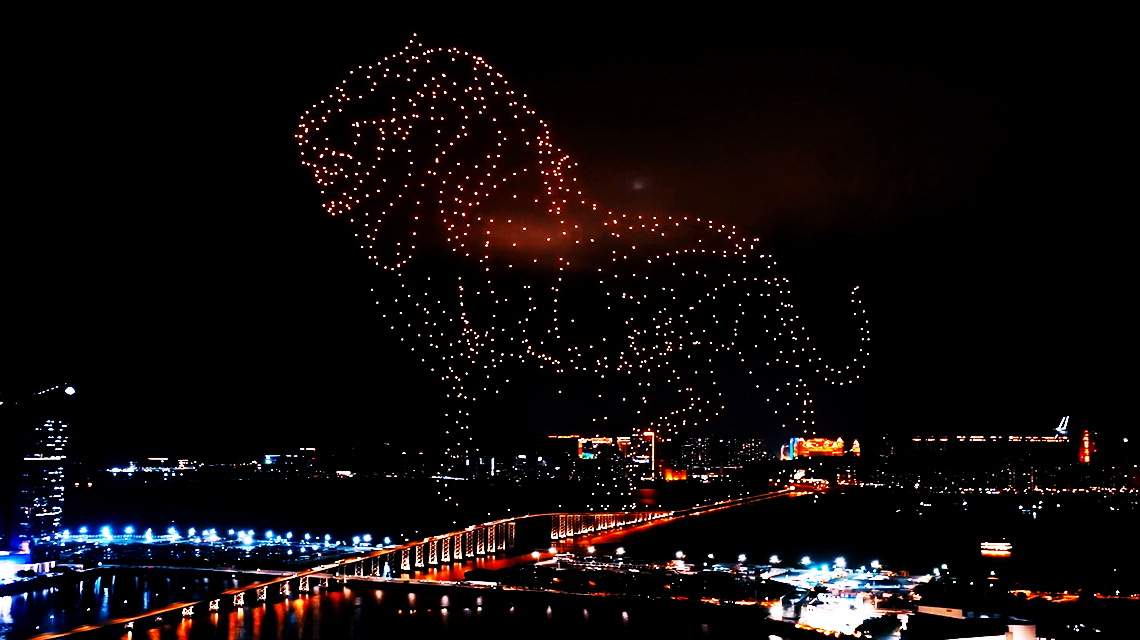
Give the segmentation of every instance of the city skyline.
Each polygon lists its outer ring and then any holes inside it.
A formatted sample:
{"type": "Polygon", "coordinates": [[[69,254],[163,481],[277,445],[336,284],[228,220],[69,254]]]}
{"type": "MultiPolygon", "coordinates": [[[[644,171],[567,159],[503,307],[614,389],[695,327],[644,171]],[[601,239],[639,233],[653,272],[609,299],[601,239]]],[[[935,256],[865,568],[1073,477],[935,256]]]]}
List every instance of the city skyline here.
{"type": "MultiPolygon", "coordinates": [[[[1101,386],[1106,355],[1082,352],[1091,323],[1076,303],[1111,285],[1105,279],[1086,291],[1083,234],[1025,224],[1028,211],[1065,202],[1045,192],[1037,126],[1052,116],[1032,66],[1012,83],[1006,73],[1027,61],[1014,45],[990,43],[960,56],[934,45],[869,48],[681,44],[642,36],[608,48],[561,52],[533,37],[495,39],[420,29],[418,37],[431,46],[466,48],[501,72],[550,125],[554,143],[579,163],[584,192],[615,212],[712,218],[756,234],[787,272],[810,335],[832,351],[851,339],[847,293],[859,285],[869,321],[873,354],[857,388],[817,399],[823,434],[862,437],[886,431],[949,432],[967,420],[992,421],[994,432],[1048,433],[1060,415],[1073,415],[1074,429],[1119,430],[1123,407],[1101,386]]],[[[107,62],[132,62],[103,76],[77,75],[86,95],[127,97],[124,104],[99,106],[107,162],[74,177],[76,190],[42,219],[26,248],[28,300],[12,327],[22,342],[3,381],[13,386],[28,377],[74,380],[100,433],[115,433],[114,447],[207,447],[212,433],[224,433],[227,446],[265,448],[258,441],[311,444],[310,433],[408,432],[429,419],[431,374],[378,327],[371,270],[343,228],[328,218],[292,147],[296,118],[348,72],[401,48],[414,30],[390,30],[365,43],[318,54],[267,36],[228,50],[192,56],[167,43],[164,56],[142,61],[127,50],[103,50],[107,62]],[[257,67],[262,47],[289,63],[257,67]],[[92,200],[118,203],[114,213],[89,214],[92,200]]],[[[74,440],[112,447],[76,424],[74,440]]],[[[730,431],[783,438],[745,423],[730,431]]],[[[77,141],[72,131],[54,142],[77,141]]]]}

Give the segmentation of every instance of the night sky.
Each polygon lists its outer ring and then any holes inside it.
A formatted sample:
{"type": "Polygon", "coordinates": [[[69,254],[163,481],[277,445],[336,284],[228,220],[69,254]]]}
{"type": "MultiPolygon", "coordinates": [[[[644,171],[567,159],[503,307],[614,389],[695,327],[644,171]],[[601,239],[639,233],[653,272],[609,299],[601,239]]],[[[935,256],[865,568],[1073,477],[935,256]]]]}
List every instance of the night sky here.
{"type": "MultiPolygon", "coordinates": [[[[430,404],[439,384],[379,325],[374,271],[340,221],[327,216],[311,174],[300,166],[294,135],[301,112],[327,95],[348,70],[398,51],[415,32],[425,44],[464,49],[485,58],[550,126],[555,144],[574,158],[587,196],[617,211],[713,218],[758,235],[786,271],[804,324],[822,348],[840,348],[855,335],[846,294],[858,284],[873,336],[866,371],[857,385],[816,389],[821,432],[865,438],[888,432],[909,434],[1046,433],[1068,414],[1073,428],[1117,434],[1129,429],[1124,400],[1131,377],[1119,374],[1129,348],[1119,337],[1127,321],[1119,205],[1108,205],[1104,156],[1088,150],[1116,109],[1093,110],[1074,93],[1110,101],[1081,70],[1088,57],[1042,37],[994,31],[902,39],[798,37],[784,31],[691,34],[680,30],[617,26],[584,30],[473,29],[338,18],[158,21],[150,31],[132,32],[107,16],[43,28],[38,52],[15,73],[21,172],[11,181],[23,211],[8,211],[17,232],[5,233],[4,358],[0,373],[0,396],[66,381],[79,388],[86,416],[73,435],[89,451],[129,457],[277,453],[299,446],[331,447],[330,436],[361,441],[413,433],[434,420],[430,404]]],[[[729,429],[755,432],[746,416],[729,429]]]]}

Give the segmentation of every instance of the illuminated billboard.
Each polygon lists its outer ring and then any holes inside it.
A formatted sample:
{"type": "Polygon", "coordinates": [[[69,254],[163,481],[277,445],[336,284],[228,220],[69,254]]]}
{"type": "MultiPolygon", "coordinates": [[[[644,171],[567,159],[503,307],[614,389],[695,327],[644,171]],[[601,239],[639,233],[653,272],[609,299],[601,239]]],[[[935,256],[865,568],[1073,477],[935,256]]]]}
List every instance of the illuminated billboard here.
{"type": "Polygon", "coordinates": [[[824,438],[792,438],[790,442],[789,451],[792,458],[823,456],[842,456],[844,452],[844,442],[842,438],[832,440],[824,438]]]}
{"type": "Polygon", "coordinates": [[[981,545],[981,555],[988,557],[1011,557],[1012,545],[1007,542],[983,542],[981,545]]]}
{"type": "Polygon", "coordinates": [[[581,459],[594,459],[600,445],[613,445],[613,439],[604,437],[582,438],[578,438],[578,457],[581,459]]]}

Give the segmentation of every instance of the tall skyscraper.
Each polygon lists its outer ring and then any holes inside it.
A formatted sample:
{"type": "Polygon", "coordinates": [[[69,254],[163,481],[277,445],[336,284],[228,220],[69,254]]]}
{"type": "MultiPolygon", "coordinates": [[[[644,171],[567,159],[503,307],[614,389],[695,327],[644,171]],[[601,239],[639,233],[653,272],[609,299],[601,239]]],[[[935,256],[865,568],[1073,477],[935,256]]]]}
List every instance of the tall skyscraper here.
{"type": "Polygon", "coordinates": [[[629,452],[628,456],[630,473],[635,478],[648,480],[656,478],[657,464],[657,443],[658,437],[653,431],[637,431],[629,438],[629,452]]]}
{"type": "Polygon", "coordinates": [[[20,397],[16,401],[6,398],[3,406],[6,429],[13,445],[21,454],[19,458],[5,461],[16,472],[10,475],[11,498],[6,508],[6,535],[9,548],[26,551],[39,544],[49,543],[61,533],[64,501],[66,451],[71,410],[75,388],[66,383],[20,397]]]}
{"type": "Polygon", "coordinates": [[[62,518],[64,499],[64,464],[67,439],[66,431],[68,424],[63,421],[47,418],[42,425],[34,427],[34,436],[23,457],[22,474],[17,502],[17,513],[15,538],[18,543],[28,542],[30,546],[51,541],[62,529],[62,518]]]}

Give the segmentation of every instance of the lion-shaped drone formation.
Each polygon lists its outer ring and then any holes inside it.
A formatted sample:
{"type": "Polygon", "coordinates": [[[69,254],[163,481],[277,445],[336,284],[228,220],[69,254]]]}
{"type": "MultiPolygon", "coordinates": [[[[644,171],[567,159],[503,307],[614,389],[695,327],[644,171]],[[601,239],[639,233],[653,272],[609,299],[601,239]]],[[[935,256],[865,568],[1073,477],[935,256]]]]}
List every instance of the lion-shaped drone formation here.
{"type": "Polygon", "coordinates": [[[573,175],[574,163],[554,145],[547,125],[484,59],[462,51],[412,43],[373,65],[354,68],[331,94],[302,115],[297,135],[303,163],[316,177],[327,213],[346,220],[382,281],[374,290],[386,324],[444,384],[438,406],[447,426],[442,429],[443,475],[462,478],[512,407],[525,406],[580,431],[612,435],[651,431],[669,439],[717,418],[738,395],[770,408],[754,421],[788,429],[789,435],[813,434],[816,428],[809,384],[849,384],[857,379],[869,338],[864,311],[852,292],[858,343],[852,363],[833,366],[820,359],[791,303],[788,279],[778,275],[773,257],[759,253],[759,240],[706,218],[639,215],[607,210],[585,196],[573,175]]]}

